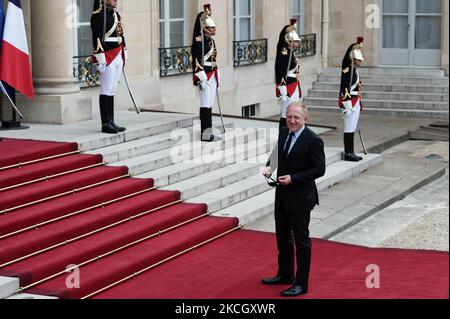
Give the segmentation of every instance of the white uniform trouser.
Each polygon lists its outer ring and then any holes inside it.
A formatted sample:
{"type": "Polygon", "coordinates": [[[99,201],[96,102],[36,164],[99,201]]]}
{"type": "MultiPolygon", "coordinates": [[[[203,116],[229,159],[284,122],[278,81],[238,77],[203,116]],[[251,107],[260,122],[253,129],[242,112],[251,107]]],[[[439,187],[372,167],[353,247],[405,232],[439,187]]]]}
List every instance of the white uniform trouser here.
{"type": "Polygon", "coordinates": [[[361,110],[361,104],[359,100],[356,105],[353,108],[353,112],[351,113],[345,113],[344,116],[344,133],[353,133],[355,132],[357,128],[361,110]]]}
{"type": "Polygon", "coordinates": [[[120,52],[112,62],[106,68],[105,72],[100,74],[101,85],[100,94],[101,95],[114,96],[117,90],[118,85],[120,77],[121,77],[122,71],[124,64],[122,56],[122,52],[120,52]]]}
{"type": "Polygon", "coordinates": [[[298,103],[300,100],[300,94],[298,86],[297,86],[295,91],[294,92],[291,97],[287,96],[286,100],[283,101],[282,99],[279,100],[280,110],[280,114],[281,118],[286,118],[287,116],[287,110],[289,106],[293,103],[298,103]]]}
{"type": "Polygon", "coordinates": [[[214,103],[217,92],[217,82],[215,72],[208,81],[204,82],[205,86],[203,91],[200,92],[200,103],[201,108],[213,108],[214,103]]]}

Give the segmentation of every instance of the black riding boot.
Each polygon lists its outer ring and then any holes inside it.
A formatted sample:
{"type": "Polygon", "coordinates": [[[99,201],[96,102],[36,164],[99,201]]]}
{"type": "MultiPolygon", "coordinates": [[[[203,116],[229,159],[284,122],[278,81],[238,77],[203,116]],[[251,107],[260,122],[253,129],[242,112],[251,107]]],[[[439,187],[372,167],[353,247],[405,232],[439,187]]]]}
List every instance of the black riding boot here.
{"type": "Polygon", "coordinates": [[[118,132],[111,124],[110,120],[109,103],[109,97],[105,95],[100,95],[99,102],[102,127],[102,132],[104,133],[113,134],[117,134],[118,132]]]}
{"type": "Polygon", "coordinates": [[[111,126],[115,128],[118,132],[122,132],[126,131],[126,129],[125,127],[121,127],[115,124],[114,119],[114,96],[108,96],[109,100],[108,109],[109,109],[110,119],[111,126]]]}
{"type": "Polygon", "coordinates": [[[201,141],[207,142],[211,142],[214,140],[214,136],[212,134],[212,119],[211,114],[212,116],[212,110],[208,108],[200,108],[201,131],[201,141]]]}
{"type": "Polygon", "coordinates": [[[358,161],[364,160],[363,159],[363,158],[355,154],[354,149],[354,134],[356,133],[351,133],[352,147],[352,153],[355,158],[359,160],[358,161]]]}
{"type": "Polygon", "coordinates": [[[361,160],[354,154],[354,133],[344,133],[344,161],[357,162],[361,160]]]}

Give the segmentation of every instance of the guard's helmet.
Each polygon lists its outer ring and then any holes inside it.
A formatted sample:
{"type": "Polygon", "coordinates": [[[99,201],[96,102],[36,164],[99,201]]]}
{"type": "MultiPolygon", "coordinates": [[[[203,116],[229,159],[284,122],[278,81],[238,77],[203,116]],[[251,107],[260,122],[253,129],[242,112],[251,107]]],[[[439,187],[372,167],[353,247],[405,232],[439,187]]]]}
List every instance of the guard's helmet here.
{"type": "Polygon", "coordinates": [[[286,43],[290,46],[295,42],[297,42],[301,41],[301,40],[297,32],[297,19],[291,19],[290,22],[290,26],[289,24],[286,28],[285,39],[286,43]]]}
{"type": "Polygon", "coordinates": [[[209,4],[205,4],[204,7],[204,11],[202,17],[203,26],[206,28],[207,27],[217,27],[216,23],[215,22],[211,17],[212,12],[211,9],[211,5],[209,4]]]}
{"type": "Polygon", "coordinates": [[[350,53],[350,57],[351,59],[364,60],[363,54],[362,53],[364,37],[358,37],[357,39],[357,43],[354,44],[350,53]]]}

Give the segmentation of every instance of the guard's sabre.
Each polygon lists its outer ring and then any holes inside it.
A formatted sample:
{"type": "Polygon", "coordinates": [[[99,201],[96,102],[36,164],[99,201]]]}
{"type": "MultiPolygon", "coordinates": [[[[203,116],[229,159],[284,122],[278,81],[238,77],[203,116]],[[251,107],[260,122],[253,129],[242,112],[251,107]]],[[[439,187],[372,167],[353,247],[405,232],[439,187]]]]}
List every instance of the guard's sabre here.
{"type": "Polygon", "coordinates": [[[368,154],[362,135],[361,130],[359,130],[359,134],[361,142],[363,149],[365,155],[369,155],[368,154]]]}
{"type": "Polygon", "coordinates": [[[219,91],[217,87],[217,93],[216,91],[217,98],[217,102],[221,118],[222,125],[223,129],[223,134],[227,133],[226,132],[223,116],[223,113],[222,113],[220,100],[219,91]]]}
{"type": "Polygon", "coordinates": [[[125,71],[123,68],[123,73],[125,82],[129,93],[133,103],[135,109],[137,113],[138,114],[142,113],[141,112],[136,102],[132,91],[125,71]]]}
{"type": "Polygon", "coordinates": [[[7,96],[8,99],[14,109],[17,113],[21,119],[25,118],[23,116],[14,103],[7,92],[6,91],[5,87],[4,87],[2,82],[0,80],[1,89],[3,92],[5,96],[7,96]]]}

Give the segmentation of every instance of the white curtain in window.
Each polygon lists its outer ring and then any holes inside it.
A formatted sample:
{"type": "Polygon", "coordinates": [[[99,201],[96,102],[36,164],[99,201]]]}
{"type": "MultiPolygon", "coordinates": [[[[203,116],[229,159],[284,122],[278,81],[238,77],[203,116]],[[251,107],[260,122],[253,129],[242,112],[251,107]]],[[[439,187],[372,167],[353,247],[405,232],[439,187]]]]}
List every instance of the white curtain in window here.
{"type": "Polygon", "coordinates": [[[160,28],[160,47],[163,48],[188,46],[188,35],[189,33],[187,29],[188,25],[188,18],[187,14],[188,10],[188,0],[159,0],[160,28]]]}
{"type": "Polygon", "coordinates": [[[235,41],[247,41],[252,39],[253,33],[252,35],[253,11],[252,13],[253,0],[234,0],[234,37],[235,41]]]}

